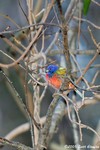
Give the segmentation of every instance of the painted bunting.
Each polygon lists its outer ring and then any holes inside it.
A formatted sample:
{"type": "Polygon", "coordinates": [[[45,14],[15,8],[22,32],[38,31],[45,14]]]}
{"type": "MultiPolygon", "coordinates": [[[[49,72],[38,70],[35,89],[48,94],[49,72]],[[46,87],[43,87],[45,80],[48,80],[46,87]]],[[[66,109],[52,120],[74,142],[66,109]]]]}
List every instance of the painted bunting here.
{"type": "MultiPolygon", "coordinates": [[[[62,82],[64,85],[63,81],[64,83],[64,78],[66,75],[66,68],[58,67],[57,65],[51,64],[53,65],[49,65],[46,70],[46,79],[50,85],[57,89],[60,89],[62,85],[62,82]]],[[[74,86],[67,78],[66,83],[66,85],[65,85],[67,89],[74,88],[74,86]]]]}
{"type": "Polygon", "coordinates": [[[56,89],[60,89],[63,83],[64,87],[63,89],[65,90],[66,88],[66,90],[71,89],[75,91],[76,91],[77,94],[81,96],[79,97],[82,97],[82,95],[72,83],[68,78],[63,78],[66,77],[67,73],[67,72],[66,68],[58,67],[57,65],[51,64],[53,65],[49,65],[46,70],[46,80],[48,81],[49,85],[53,86],[52,87],[56,89]]]}

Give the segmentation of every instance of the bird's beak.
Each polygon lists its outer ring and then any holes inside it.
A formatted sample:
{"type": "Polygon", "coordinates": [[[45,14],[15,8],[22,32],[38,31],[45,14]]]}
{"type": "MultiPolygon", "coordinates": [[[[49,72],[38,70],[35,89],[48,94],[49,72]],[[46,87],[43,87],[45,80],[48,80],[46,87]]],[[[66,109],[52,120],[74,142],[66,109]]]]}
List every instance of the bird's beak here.
{"type": "Polygon", "coordinates": [[[44,71],[47,73],[50,71],[48,70],[44,71]]]}

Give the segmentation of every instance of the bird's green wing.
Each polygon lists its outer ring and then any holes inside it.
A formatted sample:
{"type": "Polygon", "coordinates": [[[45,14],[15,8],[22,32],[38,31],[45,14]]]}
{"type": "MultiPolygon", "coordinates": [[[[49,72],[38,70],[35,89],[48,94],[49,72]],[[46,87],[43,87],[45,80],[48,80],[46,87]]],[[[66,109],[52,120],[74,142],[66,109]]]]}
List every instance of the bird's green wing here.
{"type": "Polygon", "coordinates": [[[58,75],[65,76],[66,74],[66,68],[64,68],[60,67],[56,72],[58,75]]]}

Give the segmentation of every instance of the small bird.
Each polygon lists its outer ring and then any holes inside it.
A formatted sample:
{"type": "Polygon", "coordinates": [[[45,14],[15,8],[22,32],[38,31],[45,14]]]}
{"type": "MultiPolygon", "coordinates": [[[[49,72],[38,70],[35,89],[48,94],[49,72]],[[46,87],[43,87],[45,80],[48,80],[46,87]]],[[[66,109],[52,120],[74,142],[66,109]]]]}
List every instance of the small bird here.
{"type": "MultiPolygon", "coordinates": [[[[66,75],[66,68],[58,67],[57,65],[51,64],[53,65],[49,65],[46,70],[46,79],[50,85],[57,89],[60,89],[63,83],[64,79],[64,78],[66,75]]],[[[67,79],[66,84],[66,88],[73,88],[75,87],[71,85],[73,84],[67,79]]]]}
{"type": "Polygon", "coordinates": [[[64,87],[63,90],[66,90],[64,89],[69,90],[67,89],[71,90],[69,89],[76,91],[78,95],[80,95],[81,98],[82,96],[82,95],[76,88],[68,78],[66,78],[67,72],[66,68],[58,67],[57,65],[51,64],[53,65],[49,65],[46,70],[46,79],[49,84],[50,85],[55,89],[61,89],[63,83],[64,87]]]}

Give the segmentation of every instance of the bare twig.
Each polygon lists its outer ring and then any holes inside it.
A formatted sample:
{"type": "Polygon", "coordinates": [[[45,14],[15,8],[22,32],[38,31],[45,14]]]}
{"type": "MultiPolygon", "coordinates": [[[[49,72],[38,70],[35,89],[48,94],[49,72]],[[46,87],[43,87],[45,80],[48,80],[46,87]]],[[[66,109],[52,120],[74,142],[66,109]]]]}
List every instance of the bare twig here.
{"type": "Polygon", "coordinates": [[[21,50],[8,39],[4,36],[0,35],[0,38],[4,40],[9,46],[15,50],[20,54],[24,53],[21,51],[23,50],[21,50]]]}
{"type": "Polygon", "coordinates": [[[32,27],[39,26],[48,26],[46,27],[51,26],[55,26],[61,29],[62,27],[60,25],[53,23],[41,22],[43,23],[37,23],[30,25],[28,25],[18,29],[6,31],[2,31],[1,30],[0,35],[6,34],[10,34],[22,31],[28,29],[32,27]]]}
{"type": "Polygon", "coordinates": [[[11,140],[15,138],[19,135],[20,135],[25,132],[29,131],[30,127],[29,123],[27,123],[29,122],[25,123],[19,126],[14,129],[9,133],[5,136],[5,139],[11,140]]]}
{"type": "Polygon", "coordinates": [[[100,6],[100,3],[94,0],[91,1],[96,4],[98,6],[100,6]]]}
{"type": "Polygon", "coordinates": [[[99,29],[100,31],[100,27],[96,25],[90,21],[86,19],[75,17],[77,16],[72,17],[77,20],[83,21],[89,23],[90,24],[97,29],[99,29]]]}

